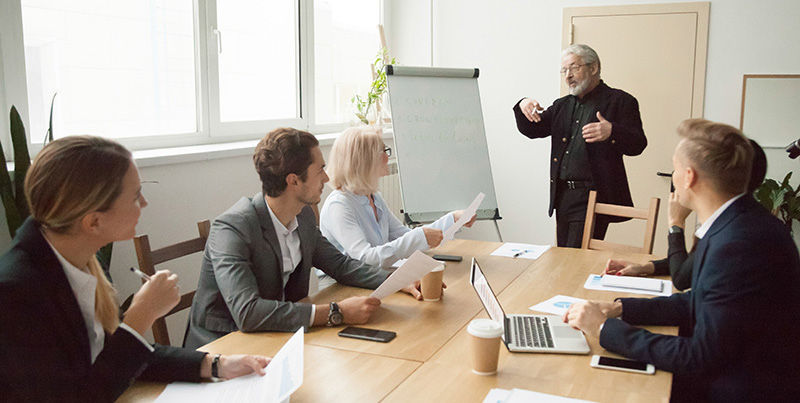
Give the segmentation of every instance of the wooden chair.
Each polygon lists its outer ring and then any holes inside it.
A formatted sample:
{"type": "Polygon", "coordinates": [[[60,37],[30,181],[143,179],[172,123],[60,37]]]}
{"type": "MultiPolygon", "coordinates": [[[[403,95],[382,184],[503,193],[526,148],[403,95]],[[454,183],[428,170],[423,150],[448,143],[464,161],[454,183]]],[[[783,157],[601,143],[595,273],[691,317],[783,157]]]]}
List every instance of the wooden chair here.
{"type": "MultiPolygon", "coordinates": [[[[210,220],[204,220],[197,223],[199,233],[199,237],[154,250],[151,249],[147,234],[134,237],[134,243],[140,270],[151,276],[155,274],[155,266],[162,263],[195,253],[204,251],[210,230],[210,220]]],[[[152,329],[155,342],[164,345],[171,345],[165,319],[168,316],[190,307],[194,298],[195,290],[182,295],[178,304],[165,315],[154,322],[152,329]]]]}
{"type": "Polygon", "coordinates": [[[656,226],[660,202],[660,198],[651,198],[649,209],[638,209],[633,207],[616,205],[601,203],[596,202],[597,195],[596,191],[590,191],[588,203],[582,243],[582,249],[610,250],[629,253],[640,253],[651,254],[652,252],[656,226]],[[643,219],[647,221],[643,244],[639,247],[615,243],[592,238],[596,220],[598,214],[639,219],[643,219]]]}

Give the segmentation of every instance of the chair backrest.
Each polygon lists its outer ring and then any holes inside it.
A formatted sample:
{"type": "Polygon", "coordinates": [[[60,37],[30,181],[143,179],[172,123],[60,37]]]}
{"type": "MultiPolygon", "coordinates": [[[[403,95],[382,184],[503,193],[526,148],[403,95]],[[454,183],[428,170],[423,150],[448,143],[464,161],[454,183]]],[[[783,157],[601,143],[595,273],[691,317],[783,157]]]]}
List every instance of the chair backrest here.
{"type": "MultiPolygon", "coordinates": [[[[203,251],[210,232],[210,220],[204,220],[197,223],[199,233],[199,237],[167,246],[152,251],[147,234],[134,237],[134,243],[140,270],[149,275],[154,275],[156,271],[155,266],[162,263],[195,253],[203,251]]],[[[166,324],[165,317],[190,307],[194,298],[195,290],[182,295],[178,304],[165,315],[154,322],[152,329],[155,342],[164,345],[170,345],[170,340],[166,324]]]]}
{"type": "Polygon", "coordinates": [[[582,249],[612,250],[620,252],[635,253],[642,253],[651,254],[653,248],[654,238],[660,202],[660,198],[651,198],[649,209],[639,209],[632,207],[601,203],[596,202],[597,195],[596,191],[590,191],[583,235],[582,245],[582,249]],[[598,214],[646,220],[647,224],[644,236],[643,245],[639,247],[610,242],[592,238],[596,220],[598,214]]]}

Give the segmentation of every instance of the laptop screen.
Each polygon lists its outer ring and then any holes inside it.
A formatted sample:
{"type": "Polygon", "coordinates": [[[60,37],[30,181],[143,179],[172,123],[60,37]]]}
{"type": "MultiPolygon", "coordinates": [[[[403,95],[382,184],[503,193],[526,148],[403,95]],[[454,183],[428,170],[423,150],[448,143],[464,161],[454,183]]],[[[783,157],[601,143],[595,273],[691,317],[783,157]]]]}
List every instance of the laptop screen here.
{"type": "Polygon", "coordinates": [[[505,314],[501,306],[482,271],[479,266],[477,260],[473,258],[472,260],[470,276],[470,281],[490,318],[504,327],[505,321],[505,314]]]}

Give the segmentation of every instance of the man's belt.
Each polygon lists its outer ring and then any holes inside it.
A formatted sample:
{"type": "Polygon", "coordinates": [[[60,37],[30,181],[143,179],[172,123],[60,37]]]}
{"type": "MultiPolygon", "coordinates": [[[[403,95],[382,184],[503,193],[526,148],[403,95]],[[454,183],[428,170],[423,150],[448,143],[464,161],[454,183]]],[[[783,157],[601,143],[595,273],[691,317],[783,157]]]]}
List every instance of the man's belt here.
{"type": "Polygon", "coordinates": [[[578,189],[589,188],[593,188],[594,186],[592,181],[587,181],[565,180],[560,180],[564,187],[573,190],[578,189]]]}

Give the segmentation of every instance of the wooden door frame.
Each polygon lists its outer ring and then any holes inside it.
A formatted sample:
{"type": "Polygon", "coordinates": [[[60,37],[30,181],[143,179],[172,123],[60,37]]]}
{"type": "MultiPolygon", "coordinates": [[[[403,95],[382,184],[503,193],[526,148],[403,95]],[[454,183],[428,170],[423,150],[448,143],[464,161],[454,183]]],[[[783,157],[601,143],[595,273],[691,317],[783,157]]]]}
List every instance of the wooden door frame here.
{"type": "Polygon", "coordinates": [[[573,30],[572,20],[576,17],[609,16],[639,15],[646,14],[695,14],[697,21],[697,34],[695,38],[695,62],[693,76],[693,82],[691,108],[691,118],[703,117],[706,67],[708,43],[708,32],[710,8],[710,2],[692,2],[688,3],[670,3],[614,6],[578,7],[565,7],[563,11],[562,32],[562,50],[572,44],[573,30]]]}

